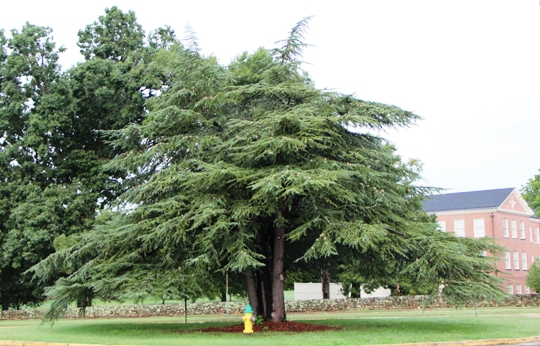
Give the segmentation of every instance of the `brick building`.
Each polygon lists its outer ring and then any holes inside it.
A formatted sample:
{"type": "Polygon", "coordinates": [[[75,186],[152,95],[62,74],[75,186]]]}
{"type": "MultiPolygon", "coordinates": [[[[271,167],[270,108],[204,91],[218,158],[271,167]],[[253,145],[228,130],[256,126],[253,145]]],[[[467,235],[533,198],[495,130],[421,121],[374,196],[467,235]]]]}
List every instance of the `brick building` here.
{"type": "Polygon", "coordinates": [[[540,218],[534,217],[534,213],[517,189],[511,188],[432,195],[424,204],[424,210],[431,214],[436,214],[440,231],[452,232],[461,237],[494,237],[498,243],[507,249],[503,257],[497,261],[497,267],[499,271],[506,272],[510,275],[498,275],[505,280],[503,289],[512,294],[525,294],[531,292],[525,283],[528,269],[533,262],[540,257],[540,218]]]}

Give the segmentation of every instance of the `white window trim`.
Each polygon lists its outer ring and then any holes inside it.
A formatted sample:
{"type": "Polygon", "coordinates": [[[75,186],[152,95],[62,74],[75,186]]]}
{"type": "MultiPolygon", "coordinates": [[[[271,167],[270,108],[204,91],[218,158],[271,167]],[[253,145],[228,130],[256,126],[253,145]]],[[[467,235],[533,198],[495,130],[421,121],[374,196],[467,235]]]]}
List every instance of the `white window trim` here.
{"type": "Polygon", "coordinates": [[[526,252],[522,252],[521,255],[522,253],[522,270],[528,270],[527,267],[528,269],[527,260],[527,256],[526,252]]]}
{"type": "Polygon", "coordinates": [[[525,234],[525,228],[524,221],[520,221],[519,232],[520,230],[520,239],[524,240],[526,239],[525,234]]]}
{"type": "Polygon", "coordinates": [[[460,237],[465,237],[465,220],[463,219],[456,219],[458,220],[454,220],[454,232],[455,236],[460,237]],[[459,234],[458,232],[459,230],[459,234]]]}
{"type": "Polygon", "coordinates": [[[505,252],[505,269],[511,270],[512,269],[511,264],[511,256],[510,252],[505,252]]]}
{"type": "Polygon", "coordinates": [[[517,239],[517,231],[516,220],[511,220],[511,224],[512,238],[517,239]]]}
{"type": "Polygon", "coordinates": [[[508,219],[504,218],[506,219],[503,219],[503,235],[505,238],[509,238],[508,223],[508,219]]]}
{"type": "Polygon", "coordinates": [[[474,237],[477,238],[481,238],[485,237],[485,223],[483,218],[475,218],[474,220],[473,218],[474,232],[474,237]]]}
{"type": "Polygon", "coordinates": [[[520,260],[518,251],[514,251],[513,254],[514,270],[519,270],[519,264],[520,260]]]}

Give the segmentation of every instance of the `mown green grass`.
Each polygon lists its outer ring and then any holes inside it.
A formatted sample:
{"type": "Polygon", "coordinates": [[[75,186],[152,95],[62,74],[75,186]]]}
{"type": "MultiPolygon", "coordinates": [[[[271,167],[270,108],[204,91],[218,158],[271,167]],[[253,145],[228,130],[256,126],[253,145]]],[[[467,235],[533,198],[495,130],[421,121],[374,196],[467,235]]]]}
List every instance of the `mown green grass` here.
{"type": "Polygon", "coordinates": [[[315,313],[289,314],[288,319],[297,321],[343,327],[340,331],[308,333],[257,333],[252,337],[247,337],[241,334],[211,333],[192,332],[197,329],[232,324],[241,323],[241,315],[188,316],[188,324],[184,324],[183,318],[157,318],[60,320],[52,327],[48,325],[40,325],[40,321],[0,321],[0,340],[16,340],[73,343],[90,343],[136,345],[266,345],[343,345],[452,341],[527,337],[540,335],[540,308],[489,308],[479,310],[479,315],[475,316],[474,309],[453,310],[449,309],[436,309],[423,312],[416,310],[358,311],[331,313],[315,313]]]}

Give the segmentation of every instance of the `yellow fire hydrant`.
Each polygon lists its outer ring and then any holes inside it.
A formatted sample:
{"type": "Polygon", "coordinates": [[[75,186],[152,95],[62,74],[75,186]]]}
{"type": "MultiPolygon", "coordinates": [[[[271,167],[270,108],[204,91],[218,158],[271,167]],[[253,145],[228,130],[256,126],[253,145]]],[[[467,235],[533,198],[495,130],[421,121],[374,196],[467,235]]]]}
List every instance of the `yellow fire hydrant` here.
{"type": "Polygon", "coordinates": [[[253,323],[255,320],[255,316],[253,316],[254,311],[253,310],[250,304],[248,304],[245,309],[244,312],[245,315],[241,318],[244,322],[244,328],[243,333],[248,336],[251,336],[253,333],[253,323]]]}

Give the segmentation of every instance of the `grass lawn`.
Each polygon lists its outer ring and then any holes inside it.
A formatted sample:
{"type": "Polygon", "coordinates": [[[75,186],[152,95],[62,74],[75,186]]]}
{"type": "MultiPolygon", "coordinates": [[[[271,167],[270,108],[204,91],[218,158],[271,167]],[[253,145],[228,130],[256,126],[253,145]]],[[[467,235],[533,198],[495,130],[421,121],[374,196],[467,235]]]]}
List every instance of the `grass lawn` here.
{"type": "Polygon", "coordinates": [[[476,317],[473,309],[454,310],[450,309],[436,309],[423,312],[415,310],[367,311],[360,311],[328,313],[288,313],[289,320],[318,324],[344,326],[343,330],[337,331],[310,333],[258,333],[251,337],[238,334],[186,332],[205,327],[241,323],[241,315],[222,315],[188,316],[188,324],[184,324],[183,318],[174,318],[158,317],[153,318],[111,319],[60,320],[52,327],[48,325],[40,325],[40,321],[31,320],[15,321],[0,321],[0,340],[15,340],[72,343],[88,343],[138,345],[272,345],[337,345],[457,341],[479,339],[492,339],[540,336],[540,308],[483,308],[476,317]]]}

